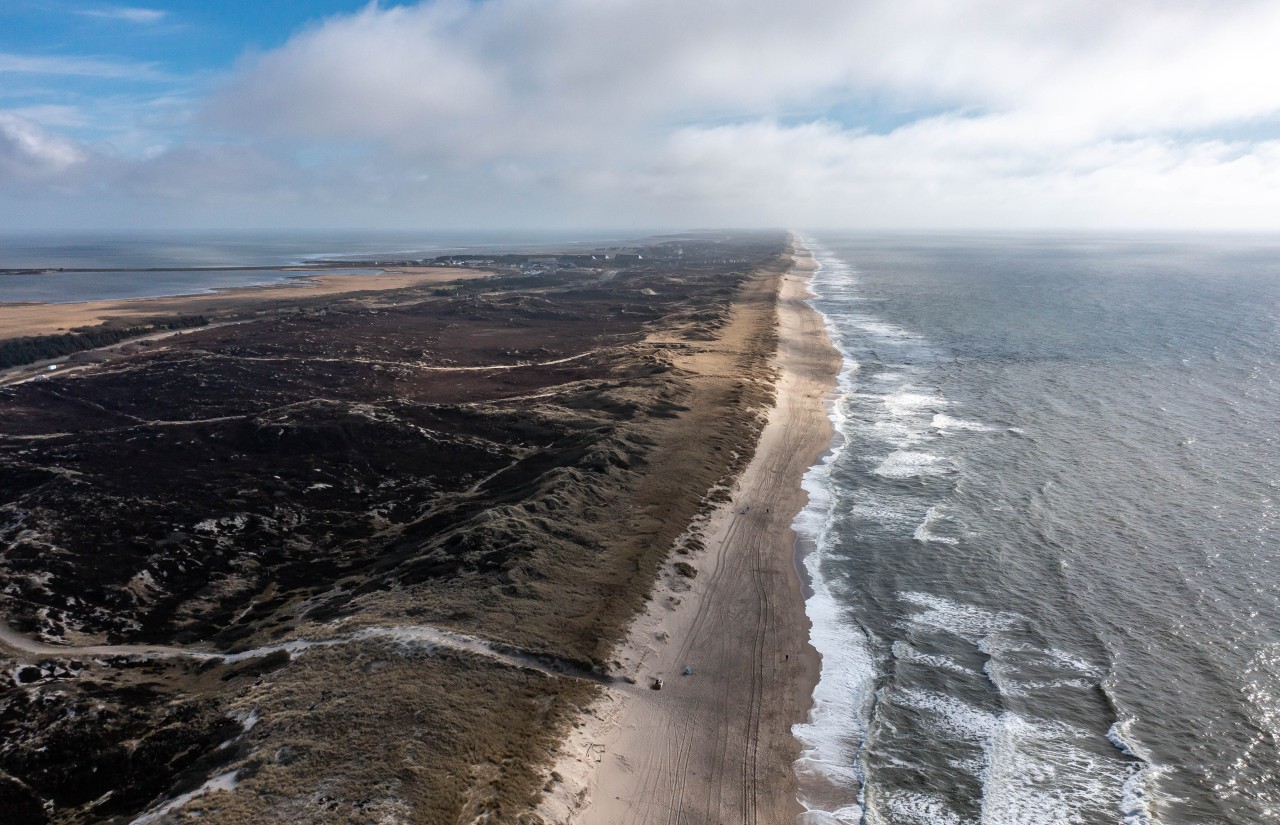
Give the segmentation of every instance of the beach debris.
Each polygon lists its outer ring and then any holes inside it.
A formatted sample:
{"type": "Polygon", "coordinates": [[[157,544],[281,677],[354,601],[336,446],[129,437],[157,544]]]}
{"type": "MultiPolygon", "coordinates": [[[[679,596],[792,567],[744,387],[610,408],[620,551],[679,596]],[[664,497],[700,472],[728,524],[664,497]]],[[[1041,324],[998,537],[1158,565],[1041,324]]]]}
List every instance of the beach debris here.
{"type": "Polygon", "coordinates": [[[693,675],[693,667],[690,665],[686,665],[683,670],[683,675],[689,676],[693,675]]]}
{"type": "Polygon", "coordinates": [[[663,680],[659,677],[655,677],[651,685],[651,689],[656,691],[662,689],[663,685],[663,680]]]}

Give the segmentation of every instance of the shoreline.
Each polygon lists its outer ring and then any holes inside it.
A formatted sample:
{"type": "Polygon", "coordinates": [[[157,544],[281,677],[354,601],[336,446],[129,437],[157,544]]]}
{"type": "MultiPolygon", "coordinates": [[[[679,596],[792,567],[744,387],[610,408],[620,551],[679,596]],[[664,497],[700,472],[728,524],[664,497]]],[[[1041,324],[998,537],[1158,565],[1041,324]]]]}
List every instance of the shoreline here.
{"type": "Polygon", "coordinates": [[[816,267],[810,254],[793,238],[792,265],[779,279],[776,301],[777,348],[773,358],[775,399],[752,460],[733,485],[732,500],[689,528],[707,547],[690,558],[695,578],[667,574],[655,583],[648,609],[635,619],[615,657],[628,684],[607,688],[564,742],[551,774],[559,783],[536,810],[543,820],[570,823],[635,823],[686,816],[702,821],[777,822],[802,815],[794,764],[801,751],[791,726],[806,721],[820,673],[820,658],[810,643],[800,543],[792,525],[809,498],[802,486],[804,475],[830,448],[833,431],[827,408],[842,362],[827,336],[824,319],[807,302],[809,277],[816,267]],[[661,692],[650,689],[655,677],[665,680],[661,692]]]}
{"type": "Polygon", "coordinates": [[[486,277],[493,273],[485,270],[457,268],[416,268],[399,267],[374,275],[355,275],[314,270],[293,272],[280,280],[248,285],[222,287],[206,291],[182,294],[60,302],[0,302],[0,329],[4,330],[3,338],[59,334],[76,327],[93,326],[105,322],[160,315],[214,313],[243,309],[243,305],[281,299],[316,298],[368,292],[379,292],[486,277]]]}

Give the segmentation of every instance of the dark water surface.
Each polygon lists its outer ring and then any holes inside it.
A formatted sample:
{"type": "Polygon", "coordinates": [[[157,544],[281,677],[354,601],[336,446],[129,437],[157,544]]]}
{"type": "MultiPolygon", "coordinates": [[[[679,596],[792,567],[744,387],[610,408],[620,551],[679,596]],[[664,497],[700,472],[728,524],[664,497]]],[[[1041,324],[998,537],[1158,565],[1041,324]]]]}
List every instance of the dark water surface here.
{"type": "Polygon", "coordinates": [[[561,247],[584,243],[602,243],[616,238],[600,233],[587,235],[559,233],[384,231],[259,230],[226,232],[75,233],[53,232],[0,233],[0,268],[149,268],[217,266],[278,266],[303,264],[319,260],[366,259],[379,256],[407,259],[430,257],[462,251],[532,249],[549,246],[561,247]]]}
{"type": "Polygon", "coordinates": [[[808,749],[798,765],[812,822],[925,823],[1263,823],[1280,821],[1280,566],[1275,529],[1280,446],[1280,238],[876,238],[824,235],[811,243],[822,268],[815,277],[816,301],[847,361],[833,415],[843,443],[806,481],[813,500],[799,522],[819,547],[806,561],[816,583],[809,609],[824,664],[813,720],[797,730],[808,749]]]}
{"type": "MultiPolygon", "coordinates": [[[[279,282],[297,274],[270,270],[230,269],[214,272],[176,271],[194,267],[274,267],[309,264],[318,261],[370,260],[383,257],[395,260],[413,260],[460,253],[573,248],[577,244],[597,245],[618,239],[598,233],[592,236],[539,233],[499,233],[262,231],[215,233],[36,233],[0,234],[0,269],[98,269],[127,271],[0,275],[0,302],[68,302],[191,294],[218,289],[279,282]]],[[[366,270],[343,270],[359,274],[366,270]]]]}
{"type": "MultiPolygon", "coordinates": [[[[276,283],[310,274],[305,272],[264,269],[229,269],[212,271],[170,270],[61,272],[34,274],[0,274],[0,302],[74,303],[83,301],[127,299],[196,294],[225,289],[276,283]]],[[[324,274],[372,275],[382,273],[377,269],[325,269],[324,274]]]]}

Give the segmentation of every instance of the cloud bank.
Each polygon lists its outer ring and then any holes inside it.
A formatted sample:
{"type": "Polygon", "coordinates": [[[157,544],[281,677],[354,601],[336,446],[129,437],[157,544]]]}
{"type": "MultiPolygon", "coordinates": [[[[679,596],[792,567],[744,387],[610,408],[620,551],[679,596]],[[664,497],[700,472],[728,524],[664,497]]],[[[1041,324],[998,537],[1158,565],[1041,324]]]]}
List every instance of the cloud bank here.
{"type": "Polygon", "coordinates": [[[414,6],[369,7],[307,28],[277,49],[243,58],[213,95],[195,107],[188,136],[143,159],[113,155],[110,146],[80,147],[12,114],[0,122],[0,170],[29,165],[28,179],[58,180],[136,198],[252,201],[257,181],[265,203],[307,203],[309,219],[418,225],[714,224],[897,227],[1155,227],[1272,228],[1280,217],[1280,49],[1280,5],[1268,0],[1160,0],[949,3],[938,0],[794,0],[790,2],[635,0],[442,0],[414,6]]]}

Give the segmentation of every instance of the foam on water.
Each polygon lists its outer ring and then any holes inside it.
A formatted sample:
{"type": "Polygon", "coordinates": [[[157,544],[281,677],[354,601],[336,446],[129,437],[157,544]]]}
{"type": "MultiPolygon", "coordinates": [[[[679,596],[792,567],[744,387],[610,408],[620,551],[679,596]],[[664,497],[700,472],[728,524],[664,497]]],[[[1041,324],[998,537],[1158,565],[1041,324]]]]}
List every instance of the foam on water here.
{"type": "MultiPolygon", "coordinates": [[[[814,601],[813,620],[840,628],[821,644],[861,648],[861,665],[875,674],[870,716],[830,732],[831,751],[847,773],[825,766],[870,824],[903,822],[1250,824],[1280,819],[1280,608],[1275,474],[1280,442],[1269,437],[1280,400],[1279,332],[1273,310],[1280,298],[1280,238],[1257,247],[1205,240],[1171,243],[1146,239],[885,238],[851,234],[832,238],[836,253],[813,247],[822,262],[814,300],[846,362],[836,411],[847,448],[830,473],[832,520],[811,568],[833,602],[814,601]]],[[[827,694],[850,713],[855,689],[827,694]]]]}
{"type": "MultiPolygon", "coordinates": [[[[933,424],[948,403],[938,392],[916,385],[921,371],[912,364],[889,365],[880,360],[871,375],[859,375],[862,365],[829,316],[824,316],[830,336],[844,356],[837,400],[830,412],[841,444],[807,474],[803,486],[809,494],[809,503],[793,526],[814,548],[804,561],[814,589],[805,606],[812,623],[812,642],[824,660],[808,722],[793,729],[804,749],[795,767],[800,780],[802,802],[810,813],[805,823],[872,820],[876,812],[863,808],[866,777],[859,756],[870,728],[877,668],[872,640],[865,629],[850,621],[831,587],[847,575],[825,576],[824,563],[834,550],[831,526],[837,499],[831,476],[853,433],[861,432],[893,448],[876,459],[872,475],[894,481],[943,475],[954,471],[947,457],[919,448],[936,437],[933,424]],[[850,410],[870,411],[869,419],[860,411],[855,419],[850,410]]],[[[845,512],[870,524],[895,529],[924,540],[956,541],[945,536],[931,536],[928,528],[944,519],[940,509],[926,507],[922,524],[919,499],[879,495],[859,489],[845,512]]],[[[928,346],[918,337],[901,328],[866,317],[854,318],[852,326],[874,341],[878,358],[909,347],[908,359],[916,361],[928,346]]],[[[960,623],[963,630],[978,622],[984,633],[1000,619],[984,615],[979,619],[962,608],[923,594],[906,594],[907,601],[925,605],[917,614],[921,622],[960,623]]],[[[818,266],[813,283],[819,293],[835,277],[846,291],[855,281],[847,266],[811,244],[818,266]]],[[[898,643],[892,653],[922,666],[964,671],[963,666],[898,643]]],[[[923,812],[922,799],[910,802],[903,797],[898,804],[923,812]]],[[[935,816],[920,821],[940,821],[935,816]]]]}
{"type": "Polygon", "coordinates": [[[1043,655],[1050,661],[1064,669],[1088,675],[1095,681],[1103,678],[1104,674],[1103,670],[1083,658],[1069,652],[1053,648],[1049,648],[1043,651],[1043,655]]]}
{"type": "Polygon", "coordinates": [[[945,656],[923,653],[907,642],[901,640],[893,641],[891,651],[896,660],[917,664],[958,674],[968,674],[969,670],[954,660],[945,656]]]}
{"type": "Polygon", "coordinates": [[[880,321],[864,317],[856,317],[852,319],[853,325],[863,332],[887,341],[900,342],[913,342],[920,341],[919,337],[897,326],[880,321]]]}
{"type": "Polygon", "coordinates": [[[1122,788],[1120,811],[1122,825],[1152,825],[1155,821],[1150,808],[1149,783],[1158,777],[1161,771],[1160,767],[1148,763],[1131,742],[1128,730],[1133,724],[1133,718],[1125,718],[1113,724],[1107,733],[1108,740],[1119,750],[1126,755],[1141,761],[1124,781],[1122,788]]]}
{"type": "Polygon", "coordinates": [[[876,825],[892,823],[900,823],[924,825],[968,825],[961,817],[948,807],[944,801],[935,796],[911,792],[894,792],[886,795],[884,806],[891,816],[888,820],[880,816],[868,817],[868,822],[876,825]]]}
{"type": "MultiPolygon", "coordinates": [[[[1006,711],[1000,731],[983,746],[987,764],[983,778],[982,822],[1036,825],[1064,825],[1084,821],[1087,815],[1112,808],[1108,800],[1123,810],[1125,789],[1134,772],[1134,762],[1121,760],[1100,749],[1096,733],[1058,721],[1036,720],[1006,711]]],[[[1095,668],[1062,651],[1002,643],[1002,632],[998,632],[979,643],[991,657],[983,668],[1002,697],[1029,697],[1048,690],[1071,688],[1088,691],[1098,687],[1095,668]],[[1042,681],[1024,678],[1020,672],[1028,665],[1038,672],[1057,666],[1064,668],[1064,678],[1042,681]],[[1015,653],[1021,662],[1017,666],[1004,658],[1015,653]],[[1083,665],[1082,672],[1070,673],[1074,665],[1083,665]]]]}
{"type": "MultiPolygon", "coordinates": [[[[837,489],[831,474],[854,443],[860,453],[879,444],[889,452],[862,456],[867,478],[898,482],[958,476],[956,465],[940,440],[1004,430],[948,413],[952,403],[926,382],[922,364],[932,357],[927,341],[905,329],[864,315],[841,317],[848,330],[836,329],[830,316],[824,316],[830,335],[844,356],[838,397],[830,410],[840,444],[806,475],[804,486],[810,498],[794,527],[814,548],[804,561],[814,589],[805,606],[812,623],[812,642],[824,660],[809,720],[793,729],[804,750],[796,764],[807,825],[853,822],[989,823],[995,825],[1073,823],[1098,812],[1099,800],[1114,799],[1112,810],[1120,809],[1122,790],[1135,771],[1128,762],[1098,754],[1095,734],[1063,724],[1034,719],[1004,708],[981,708],[955,695],[913,683],[895,683],[876,692],[879,654],[960,680],[987,679],[999,697],[1024,698],[1055,690],[1088,691],[1097,685],[1097,671],[1080,657],[1051,647],[1036,649],[1012,639],[1028,620],[1014,613],[987,609],[931,593],[910,590],[895,594],[906,610],[897,626],[906,634],[953,640],[987,656],[980,672],[950,656],[924,651],[904,639],[878,640],[859,624],[841,599],[855,581],[833,531],[833,519],[851,517],[871,531],[889,531],[925,544],[959,545],[944,499],[945,488],[903,494],[904,488],[860,485],[837,489]],[[881,716],[877,705],[908,708],[939,742],[968,743],[969,750],[947,750],[948,769],[973,775],[982,787],[980,818],[962,816],[946,798],[876,784],[864,751],[881,716]],[[845,336],[847,331],[864,337],[871,365],[857,361],[863,345],[845,336]]],[[[814,280],[815,292],[839,291],[845,300],[857,282],[851,269],[817,245],[809,244],[819,265],[814,280]]],[[[902,753],[877,747],[876,764],[919,771],[902,753]]]]}
{"type": "MultiPolygon", "coordinates": [[[[800,537],[813,547],[804,560],[813,591],[806,601],[806,612],[811,622],[811,643],[823,659],[807,722],[793,726],[793,733],[803,747],[795,766],[800,788],[800,801],[807,811],[801,821],[810,825],[861,822],[860,793],[863,779],[858,763],[857,753],[866,735],[876,668],[864,630],[847,620],[823,570],[823,562],[831,550],[830,523],[835,502],[830,473],[845,447],[838,442],[823,460],[807,472],[802,485],[810,498],[792,526],[800,537]]],[[[850,391],[857,363],[846,356],[839,383],[842,392],[850,391]]],[[[830,410],[837,439],[847,423],[839,403],[834,403],[830,410]]],[[[814,280],[821,276],[824,259],[815,251],[819,267],[814,280]]]]}
{"type": "Polygon", "coordinates": [[[916,608],[906,622],[954,634],[982,648],[983,641],[999,630],[1010,628],[1023,621],[1021,617],[1011,613],[987,610],[976,606],[963,604],[939,596],[916,592],[904,592],[898,594],[900,600],[916,608]]]}
{"type": "Polygon", "coordinates": [[[993,432],[998,431],[998,428],[987,425],[980,422],[970,421],[953,417],[942,413],[934,414],[931,425],[934,429],[945,432],[950,431],[993,432]]]}
{"type": "Polygon", "coordinates": [[[953,471],[950,462],[944,457],[921,451],[911,450],[897,450],[881,461],[873,471],[875,475],[891,479],[904,479],[917,477],[941,475],[953,471]]]}
{"type": "Polygon", "coordinates": [[[849,505],[849,514],[864,521],[882,525],[894,526],[904,529],[910,528],[920,516],[918,505],[910,505],[863,491],[863,495],[849,505]]]}
{"type": "Polygon", "coordinates": [[[1087,815],[1111,807],[1106,801],[1119,798],[1128,773],[1122,764],[1088,750],[1091,734],[1057,723],[1032,723],[1022,717],[1006,714],[1007,724],[985,745],[988,764],[983,784],[982,822],[1016,825],[1071,825],[1085,820],[1087,815]]]}
{"type": "Polygon", "coordinates": [[[917,688],[895,690],[886,700],[924,712],[929,716],[931,730],[935,735],[978,743],[991,738],[999,732],[1002,726],[1013,721],[999,714],[977,708],[948,694],[917,688]]]}
{"type": "MultiPolygon", "coordinates": [[[[801,743],[802,751],[794,766],[800,783],[800,801],[807,810],[824,811],[842,817],[858,814],[844,821],[856,822],[860,817],[858,794],[863,778],[856,755],[866,734],[875,668],[869,647],[859,643],[860,629],[841,618],[839,604],[825,585],[816,586],[806,606],[814,628],[810,641],[822,656],[821,678],[813,693],[813,702],[806,722],[793,726],[793,733],[801,743]]],[[[809,564],[811,574],[819,565],[809,564]]]]}
{"type": "Polygon", "coordinates": [[[947,520],[943,513],[940,505],[934,505],[927,510],[925,518],[915,530],[913,534],[913,539],[919,542],[926,543],[930,542],[946,544],[959,544],[959,539],[950,536],[940,535],[934,530],[947,520]]]}
{"type": "MultiPolygon", "coordinates": [[[[883,403],[890,414],[896,416],[913,416],[947,406],[947,402],[937,395],[920,391],[910,385],[900,388],[884,396],[883,403]]],[[[935,414],[932,419],[936,421],[939,415],[935,414]]]]}
{"type": "Polygon", "coordinates": [[[875,421],[870,425],[870,429],[879,440],[898,448],[908,448],[930,440],[930,434],[916,422],[889,418],[875,421]]]}
{"type": "MultiPolygon", "coordinates": [[[[1035,720],[1013,711],[982,709],[947,693],[914,688],[895,691],[881,700],[910,709],[922,718],[936,747],[945,747],[948,741],[965,742],[981,748],[981,760],[952,762],[954,768],[970,772],[981,780],[982,794],[979,822],[994,825],[1066,825],[1085,821],[1110,799],[1121,805],[1133,771],[1130,764],[1101,755],[1093,742],[1094,733],[1058,722],[1035,720]]],[[[1027,689],[1007,690],[1002,686],[1001,695],[1011,695],[1027,689]]]]}

